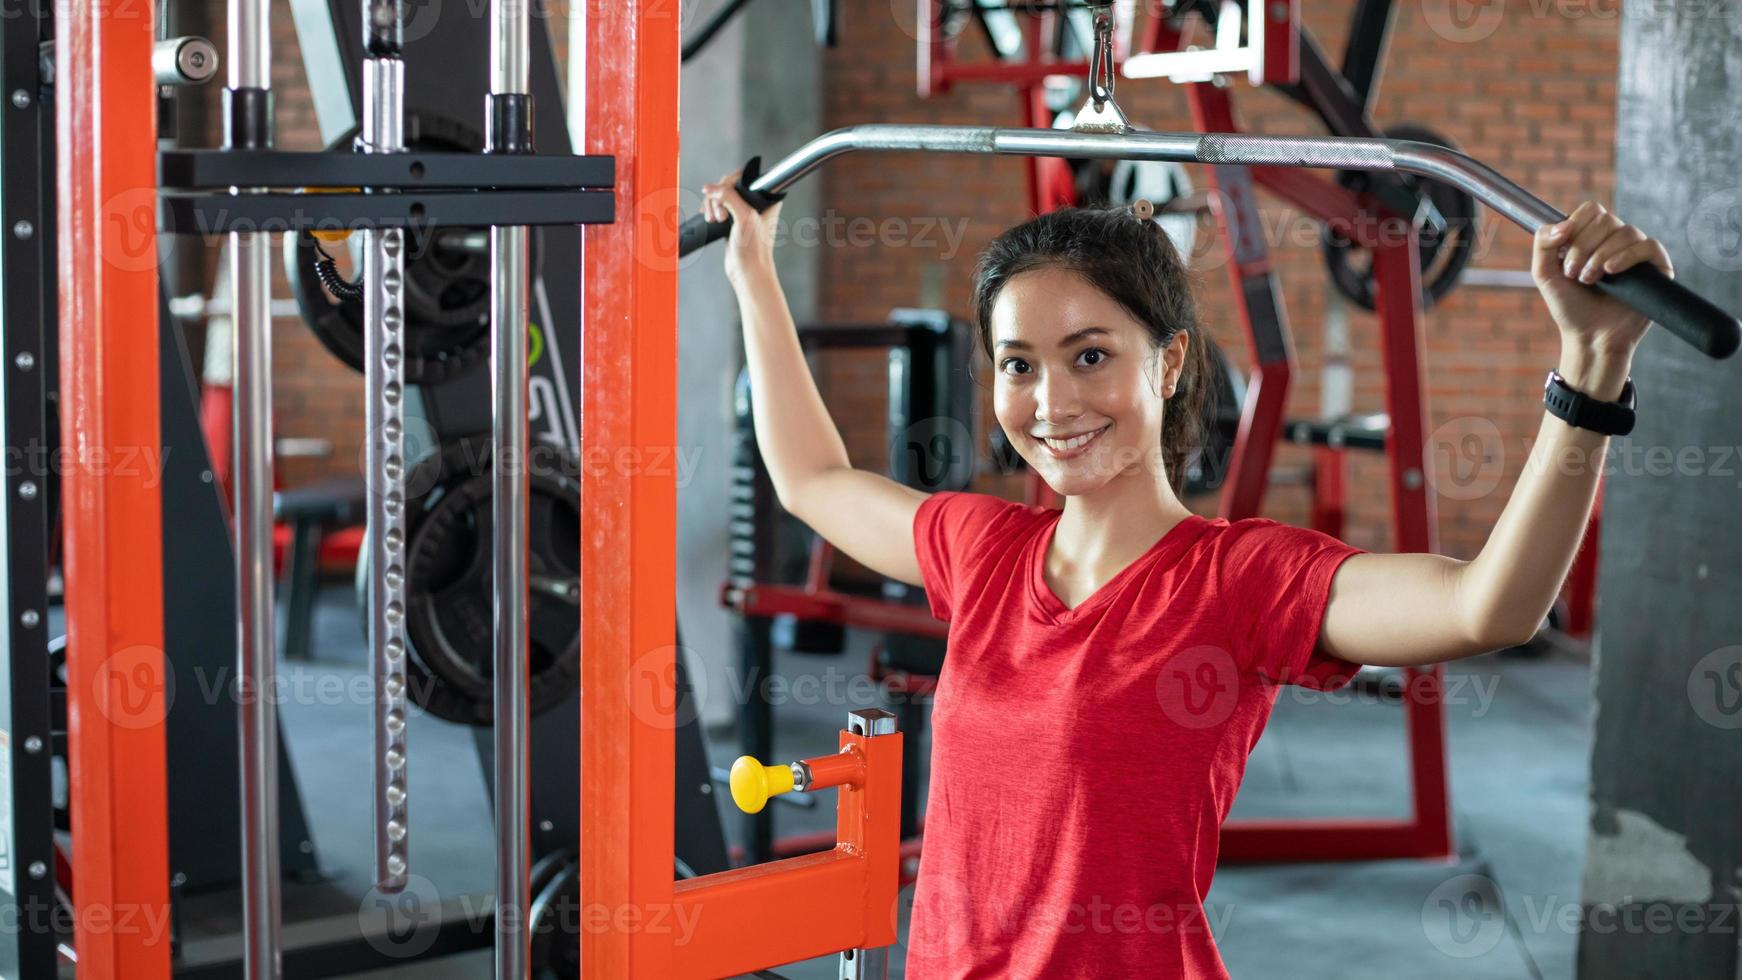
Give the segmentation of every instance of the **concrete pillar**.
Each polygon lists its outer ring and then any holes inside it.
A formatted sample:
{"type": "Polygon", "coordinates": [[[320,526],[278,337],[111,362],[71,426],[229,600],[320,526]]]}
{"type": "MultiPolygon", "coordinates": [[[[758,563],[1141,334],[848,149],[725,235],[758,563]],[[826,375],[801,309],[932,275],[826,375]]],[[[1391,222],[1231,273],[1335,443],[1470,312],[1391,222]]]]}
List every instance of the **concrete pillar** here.
{"type": "MultiPolygon", "coordinates": [[[[1736,904],[1742,891],[1742,601],[1742,460],[1736,459],[1742,440],[1742,361],[1711,362],[1659,329],[1652,331],[1635,361],[1640,416],[1635,432],[1612,446],[1603,519],[1590,830],[1583,887],[1577,975],[1600,980],[1653,976],[1742,978],[1736,904]]],[[[1667,244],[1680,280],[1732,311],[1742,310],[1742,123],[1735,96],[1742,91],[1742,23],[1731,6],[1700,4],[1623,5],[1617,136],[1616,212],[1667,244]]]]}

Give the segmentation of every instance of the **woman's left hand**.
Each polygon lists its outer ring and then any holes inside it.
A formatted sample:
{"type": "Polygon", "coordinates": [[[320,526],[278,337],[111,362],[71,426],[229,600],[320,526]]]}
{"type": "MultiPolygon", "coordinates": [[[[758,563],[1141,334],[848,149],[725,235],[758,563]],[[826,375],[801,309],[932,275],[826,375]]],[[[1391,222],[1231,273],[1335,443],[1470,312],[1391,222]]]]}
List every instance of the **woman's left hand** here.
{"type": "Polygon", "coordinates": [[[1562,333],[1563,344],[1596,351],[1631,354],[1645,333],[1650,321],[1616,298],[1590,286],[1604,275],[1616,273],[1646,261],[1671,276],[1675,274],[1663,244],[1616,217],[1600,204],[1587,199],[1562,222],[1544,225],[1536,232],[1531,274],[1562,333]]]}

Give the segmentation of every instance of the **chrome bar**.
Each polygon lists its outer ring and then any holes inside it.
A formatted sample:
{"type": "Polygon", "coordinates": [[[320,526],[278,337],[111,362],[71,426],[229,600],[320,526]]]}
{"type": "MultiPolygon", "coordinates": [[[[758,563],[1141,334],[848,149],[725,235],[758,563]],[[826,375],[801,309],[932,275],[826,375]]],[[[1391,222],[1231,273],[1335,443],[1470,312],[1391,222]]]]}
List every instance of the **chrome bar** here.
{"type": "Polygon", "coordinates": [[[529,90],[529,79],[531,12],[529,0],[491,0],[490,50],[491,94],[526,94],[529,90]]]}
{"type": "Polygon", "coordinates": [[[241,751],[241,780],[244,946],[244,975],[252,980],[280,976],[280,921],[278,769],[274,623],[270,268],[271,244],[267,235],[237,233],[230,236],[233,299],[234,497],[237,571],[238,635],[238,721],[241,751]]]}
{"type": "MultiPolygon", "coordinates": [[[[1543,226],[1564,220],[1566,215],[1486,165],[1456,150],[1417,141],[1334,137],[1293,137],[1191,132],[1088,132],[1069,129],[1015,129],[934,125],[868,124],[835,130],[812,140],[750,182],[749,190],[766,193],[782,191],[829,159],[856,151],[906,151],[1188,162],[1216,165],[1296,167],[1412,173],[1463,190],[1534,235],[1543,226]]],[[[1742,344],[1742,320],[1647,263],[1599,279],[1594,285],[1714,359],[1730,357],[1742,344]]],[[[715,223],[694,214],[679,229],[679,256],[687,255],[729,233],[730,219],[715,223]]]]}
{"type": "MultiPolygon", "coordinates": [[[[497,980],[525,980],[529,975],[530,842],[529,807],[528,522],[527,324],[529,231],[524,226],[490,228],[493,431],[494,794],[497,846],[497,928],[494,971],[497,980]]],[[[487,124],[493,152],[531,152],[531,144],[498,145],[496,140],[531,136],[529,78],[531,12],[528,0],[491,0],[491,82],[487,124]]]]}
{"type": "MultiPolygon", "coordinates": [[[[364,335],[367,519],[370,575],[365,587],[373,689],[373,826],[376,888],[387,894],[404,890],[409,868],[406,729],[407,723],[405,610],[406,476],[409,467],[404,444],[404,229],[363,231],[364,335]]],[[[391,55],[366,58],[363,65],[363,116],[359,149],[366,153],[403,153],[403,61],[391,55]]]]}
{"type": "Polygon", "coordinates": [[[1565,215],[1488,166],[1460,152],[1431,144],[1404,140],[1268,136],[1142,131],[1120,134],[1083,133],[1062,129],[1031,129],[934,125],[866,124],[839,129],[821,135],[767,169],[751,188],[761,191],[782,191],[832,158],[852,152],[915,151],[1107,159],[1160,160],[1201,163],[1398,171],[1427,176],[1462,189],[1533,233],[1539,225],[1561,220],[1565,215]]]}
{"type": "MultiPolygon", "coordinates": [[[[239,743],[244,976],[250,980],[276,980],[282,973],[278,740],[276,709],[273,550],[273,474],[271,332],[271,237],[256,233],[232,233],[230,238],[233,344],[233,471],[237,620],[237,719],[239,743]]],[[[228,73],[230,93],[244,105],[266,101],[252,97],[270,91],[271,65],[268,0],[229,0],[227,12],[230,46],[228,73]]],[[[271,132],[269,126],[238,132],[231,126],[226,144],[238,138],[253,140],[271,132]]]]}
{"type": "Polygon", "coordinates": [[[247,88],[269,90],[271,86],[270,7],[267,0],[228,0],[227,25],[230,52],[228,68],[228,87],[235,89],[247,88]]]}

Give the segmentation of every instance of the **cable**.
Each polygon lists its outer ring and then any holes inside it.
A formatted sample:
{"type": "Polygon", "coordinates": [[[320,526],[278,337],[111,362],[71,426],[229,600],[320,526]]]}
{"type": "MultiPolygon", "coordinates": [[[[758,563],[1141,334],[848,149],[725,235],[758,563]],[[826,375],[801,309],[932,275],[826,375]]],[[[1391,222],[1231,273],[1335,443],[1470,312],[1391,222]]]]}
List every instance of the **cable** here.
{"type": "Polygon", "coordinates": [[[363,280],[360,275],[355,281],[347,281],[337,269],[336,261],[321,245],[319,240],[309,235],[318,257],[314,264],[314,270],[319,281],[326,290],[342,302],[361,302],[363,295],[363,280]]]}

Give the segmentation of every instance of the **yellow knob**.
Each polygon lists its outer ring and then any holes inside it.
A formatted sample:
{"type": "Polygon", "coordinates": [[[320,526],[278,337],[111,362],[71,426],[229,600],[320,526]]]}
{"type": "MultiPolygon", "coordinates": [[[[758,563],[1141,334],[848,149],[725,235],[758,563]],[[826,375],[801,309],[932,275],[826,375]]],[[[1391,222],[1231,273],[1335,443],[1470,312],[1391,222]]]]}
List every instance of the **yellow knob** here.
{"type": "Polygon", "coordinates": [[[740,809],[748,813],[756,813],[761,811],[770,797],[793,791],[795,778],[790,767],[782,765],[763,765],[752,756],[741,756],[732,765],[729,776],[729,784],[733,799],[740,809]]]}

